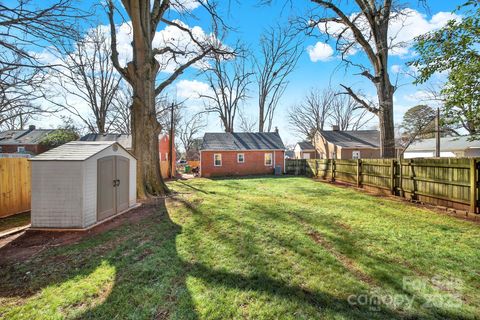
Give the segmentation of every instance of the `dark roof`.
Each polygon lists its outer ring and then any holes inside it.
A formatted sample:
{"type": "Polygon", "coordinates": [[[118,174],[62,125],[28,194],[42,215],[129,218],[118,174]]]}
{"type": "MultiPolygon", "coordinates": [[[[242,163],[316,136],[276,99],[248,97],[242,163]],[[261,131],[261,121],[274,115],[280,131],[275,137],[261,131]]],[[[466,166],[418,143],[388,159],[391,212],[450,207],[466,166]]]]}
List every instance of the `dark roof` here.
{"type": "Polygon", "coordinates": [[[307,141],[300,141],[302,142],[298,142],[297,145],[301,148],[299,149],[306,150],[314,150],[315,148],[312,143],[311,143],[307,141]]]}
{"type": "Polygon", "coordinates": [[[0,132],[0,145],[34,145],[40,143],[41,140],[49,134],[56,130],[54,129],[36,129],[32,130],[11,130],[0,132]]]}
{"type": "Polygon", "coordinates": [[[320,131],[320,134],[329,142],[338,146],[346,148],[379,148],[380,144],[380,132],[377,130],[358,130],[354,131],[320,131]]]}
{"type": "Polygon", "coordinates": [[[201,150],[284,150],[285,147],[280,136],[277,132],[259,133],[253,133],[244,132],[240,133],[205,133],[202,145],[201,150]]]}
{"type": "Polygon", "coordinates": [[[90,133],[80,138],[79,141],[113,141],[117,142],[122,145],[125,149],[131,149],[132,142],[131,141],[131,135],[127,134],[108,133],[104,134],[103,134],[90,133]]]}

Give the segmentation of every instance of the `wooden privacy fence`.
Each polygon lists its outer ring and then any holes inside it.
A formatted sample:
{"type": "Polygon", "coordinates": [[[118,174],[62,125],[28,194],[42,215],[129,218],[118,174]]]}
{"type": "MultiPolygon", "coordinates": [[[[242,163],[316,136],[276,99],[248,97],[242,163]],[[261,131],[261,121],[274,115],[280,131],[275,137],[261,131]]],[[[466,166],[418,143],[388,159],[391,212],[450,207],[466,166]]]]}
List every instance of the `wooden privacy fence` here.
{"type": "Polygon", "coordinates": [[[303,175],[312,176],[331,181],[338,181],[377,191],[437,205],[466,210],[478,214],[479,200],[479,159],[469,158],[437,158],[435,159],[373,159],[345,160],[331,159],[309,160],[286,160],[286,170],[287,174],[303,175]]]}
{"type": "Polygon", "coordinates": [[[26,158],[0,158],[0,217],[3,217],[22,212],[29,211],[31,207],[31,191],[30,164],[26,158]]]}

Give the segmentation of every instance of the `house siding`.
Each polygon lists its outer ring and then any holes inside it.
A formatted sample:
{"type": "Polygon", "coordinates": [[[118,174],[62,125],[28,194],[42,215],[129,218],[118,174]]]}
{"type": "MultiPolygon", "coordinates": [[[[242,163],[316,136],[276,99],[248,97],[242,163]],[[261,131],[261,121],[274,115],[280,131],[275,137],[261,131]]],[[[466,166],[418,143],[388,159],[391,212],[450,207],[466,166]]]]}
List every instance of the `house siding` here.
{"type": "Polygon", "coordinates": [[[10,144],[6,145],[2,145],[0,144],[1,149],[1,153],[17,153],[18,147],[25,147],[25,151],[28,152],[32,153],[36,155],[44,152],[49,150],[50,148],[41,145],[35,144],[36,145],[22,144],[18,144],[12,145],[10,144]]]}
{"type": "Polygon", "coordinates": [[[267,174],[273,174],[275,165],[281,167],[282,172],[284,172],[284,150],[270,151],[246,151],[201,151],[201,177],[228,176],[258,175],[267,174]],[[264,157],[265,153],[274,153],[272,166],[265,166],[264,161],[264,157]],[[222,154],[222,166],[214,166],[214,154],[222,154]],[[244,154],[244,163],[237,163],[237,154],[242,153],[244,154]]]}

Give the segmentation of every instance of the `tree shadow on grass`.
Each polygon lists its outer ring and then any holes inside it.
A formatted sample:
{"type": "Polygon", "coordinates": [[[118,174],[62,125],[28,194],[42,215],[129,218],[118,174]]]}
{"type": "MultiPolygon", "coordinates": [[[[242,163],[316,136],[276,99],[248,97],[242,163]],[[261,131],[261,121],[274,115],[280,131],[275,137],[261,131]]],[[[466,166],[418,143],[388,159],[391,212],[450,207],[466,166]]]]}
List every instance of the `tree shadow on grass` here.
{"type": "MultiPolygon", "coordinates": [[[[5,284],[0,291],[0,297],[13,299],[20,295],[26,299],[22,303],[30,304],[36,299],[40,299],[41,303],[31,304],[41,312],[52,312],[56,315],[78,318],[113,319],[137,318],[144,319],[158,318],[196,319],[201,316],[188,285],[188,278],[200,279],[208,287],[222,287],[241,292],[255,292],[273,298],[293,302],[298,306],[308,306],[318,310],[318,317],[327,311],[339,317],[361,319],[404,318],[401,314],[389,309],[373,311],[367,306],[351,305],[347,300],[322,291],[317,291],[272,277],[261,270],[247,275],[228,271],[220,266],[212,267],[200,260],[188,260],[178,252],[178,238],[182,233],[182,227],[173,221],[163,202],[149,208],[152,213],[139,221],[122,225],[105,233],[86,238],[75,244],[48,249],[37,256],[1,269],[0,276],[7,276],[5,284]],[[51,306],[51,296],[42,300],[42,291],[54,288],[51,294],[58,295],[57,305],[51,306]],[[103,269],[112,271],[102,280],[96,279],[103,269]],[[88,285],[93,282],[98,284],[89,291],[88,285]],[[75,285],[83,279],[89,280],[82,285],[75,285]]],[[[214,222],[209,214],[198,209],[195,204],[179,197],[171,201],[183,207],[201,223],[198,227],[205,227],[214,222]]],[[[216,241],[224,241],[235,247],[241,246],[234,237],[228,238],[217,237],[216,241]]],[[[14,303],[0,316],[10,317],[10,311],[17,312],[21,306],[14,303]]],[[[259,232],[245,225],[246,233],[259,232]]],[[[252,246],[252,254],[261,249],[252,246]]],[[[291,310],[291,315],[295,316],[295,310],[291,310]]],[[[221,307],[221,300],[215,306],[221,307]]]]}

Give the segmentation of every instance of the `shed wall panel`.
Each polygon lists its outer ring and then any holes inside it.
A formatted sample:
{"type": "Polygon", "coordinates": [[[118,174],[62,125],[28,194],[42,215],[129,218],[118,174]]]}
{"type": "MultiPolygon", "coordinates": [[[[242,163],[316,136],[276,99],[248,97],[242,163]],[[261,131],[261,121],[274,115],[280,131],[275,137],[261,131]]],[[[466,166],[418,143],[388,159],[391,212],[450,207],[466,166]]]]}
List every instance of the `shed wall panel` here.
{"type": "Polygon", "coordinates": [[[32,177],[31,181],[32,207],[32,227],[64,228],[77,227],[83,227],[82,213],[83,209],[83,167],[82,162],[76,161],[31,161],[32,177]]]}

